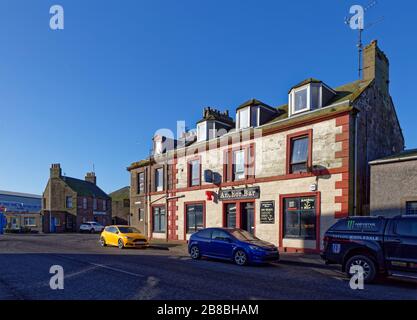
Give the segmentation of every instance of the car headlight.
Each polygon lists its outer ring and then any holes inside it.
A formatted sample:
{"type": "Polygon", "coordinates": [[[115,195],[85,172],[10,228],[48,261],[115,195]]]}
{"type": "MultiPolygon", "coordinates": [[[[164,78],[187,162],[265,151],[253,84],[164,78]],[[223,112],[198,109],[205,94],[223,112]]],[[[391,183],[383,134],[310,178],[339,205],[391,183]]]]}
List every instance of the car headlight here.
{"type": "Polygon", "coordinates": [[[254,251],[263,251],[263,249],[257,246],[251,245],[250,244],[249,248],[254,251]]]}

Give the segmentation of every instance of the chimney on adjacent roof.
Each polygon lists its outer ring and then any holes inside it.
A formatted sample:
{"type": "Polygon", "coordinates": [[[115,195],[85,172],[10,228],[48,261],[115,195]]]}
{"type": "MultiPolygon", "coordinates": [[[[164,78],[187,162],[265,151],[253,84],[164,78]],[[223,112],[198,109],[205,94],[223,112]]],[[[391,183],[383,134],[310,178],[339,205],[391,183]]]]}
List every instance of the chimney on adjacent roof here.
{"type": "Polygon", "coordinates": [[[363,80],[371,80],[375,79],[376,85],[384,95],[389,96],[389,61],[387,57],[384,52],[379,49],[378,45],[377,40],[373,40],[369,45],[365,47],[363,55],[363,80]]]}
{"type": "Polygon", "coordinates": [[[59,163],[57,164],[52,164],[50,170],[50,177],[53,178],[60,178],[62,175],[62,171],[59,163]]]}
{"type": "Polygon", "coordinates": [[[92,182],[90,183],[96,184],[96,176],[94,172],[87,172],[86,176],[85,177],[85,181],[92,182]]]}

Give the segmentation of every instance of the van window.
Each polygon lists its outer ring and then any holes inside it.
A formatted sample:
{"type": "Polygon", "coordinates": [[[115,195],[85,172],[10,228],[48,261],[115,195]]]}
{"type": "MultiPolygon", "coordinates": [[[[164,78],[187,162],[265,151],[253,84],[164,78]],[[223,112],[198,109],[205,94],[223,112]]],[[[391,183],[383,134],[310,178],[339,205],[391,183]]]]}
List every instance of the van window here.
{"type": "Polygon", "coordinates": [[[399,219],[396,226],[396,234],[406,236],[417,237],[417,219],[413,219],[408,218],[404,219],[399,219]]]}

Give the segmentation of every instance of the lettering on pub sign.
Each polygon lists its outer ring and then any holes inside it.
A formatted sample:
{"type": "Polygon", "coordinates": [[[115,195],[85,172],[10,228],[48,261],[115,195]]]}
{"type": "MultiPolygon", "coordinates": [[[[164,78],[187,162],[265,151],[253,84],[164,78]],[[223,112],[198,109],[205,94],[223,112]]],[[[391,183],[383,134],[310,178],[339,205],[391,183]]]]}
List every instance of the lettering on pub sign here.
{"type": "Polygon", "coordinates": [[[223,201],[232,200],[256,199],[260,198],[260,191],[259,187],[249,187],[247,188],[232,189],[220,190],[219,193],[219,200],[223,201]]]}

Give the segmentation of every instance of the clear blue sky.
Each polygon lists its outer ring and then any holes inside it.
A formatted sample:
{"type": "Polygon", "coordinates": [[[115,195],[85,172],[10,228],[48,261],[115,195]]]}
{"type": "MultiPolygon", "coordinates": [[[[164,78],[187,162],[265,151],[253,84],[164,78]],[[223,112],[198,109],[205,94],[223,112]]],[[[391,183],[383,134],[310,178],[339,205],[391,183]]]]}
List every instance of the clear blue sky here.
{"type": "MultiPolygon", "coordinates": [[[[288,88],[307,77],[318,77],[333,87],[355,80],[357,76],[356,34],[343,23],[351,5],[364,2],[324,0],[311,1],[241,0],[127,0],[123,1],[75,0],[0,0],[0,189],[41,194],[48,179],[50,163],[60,162],[67,176],[83,178],[94,162],[100,187],[109,192],[129,184],[129,175],[125,169],[130,163],[148,156],[152,134],[159,128],[175,128],[176,120],[185,120],[190,129],[201,116],[204,105],[232,111],[242,102],[254,97],[272,105],[286,103],[288,88]],[[65,9],[65,31],[49,30],[49,7],[60,3],[65,9]]],[[[417,74],[417,42],[415,21],[416,1],[382,1],[366,15],[366,22],[371,22],[383,16],[385,20],[365,33],[365,43],[376,38],[391,61],[391,91],[405,136],[408,149],[417,147],[415,81],[417,74]]]]}

